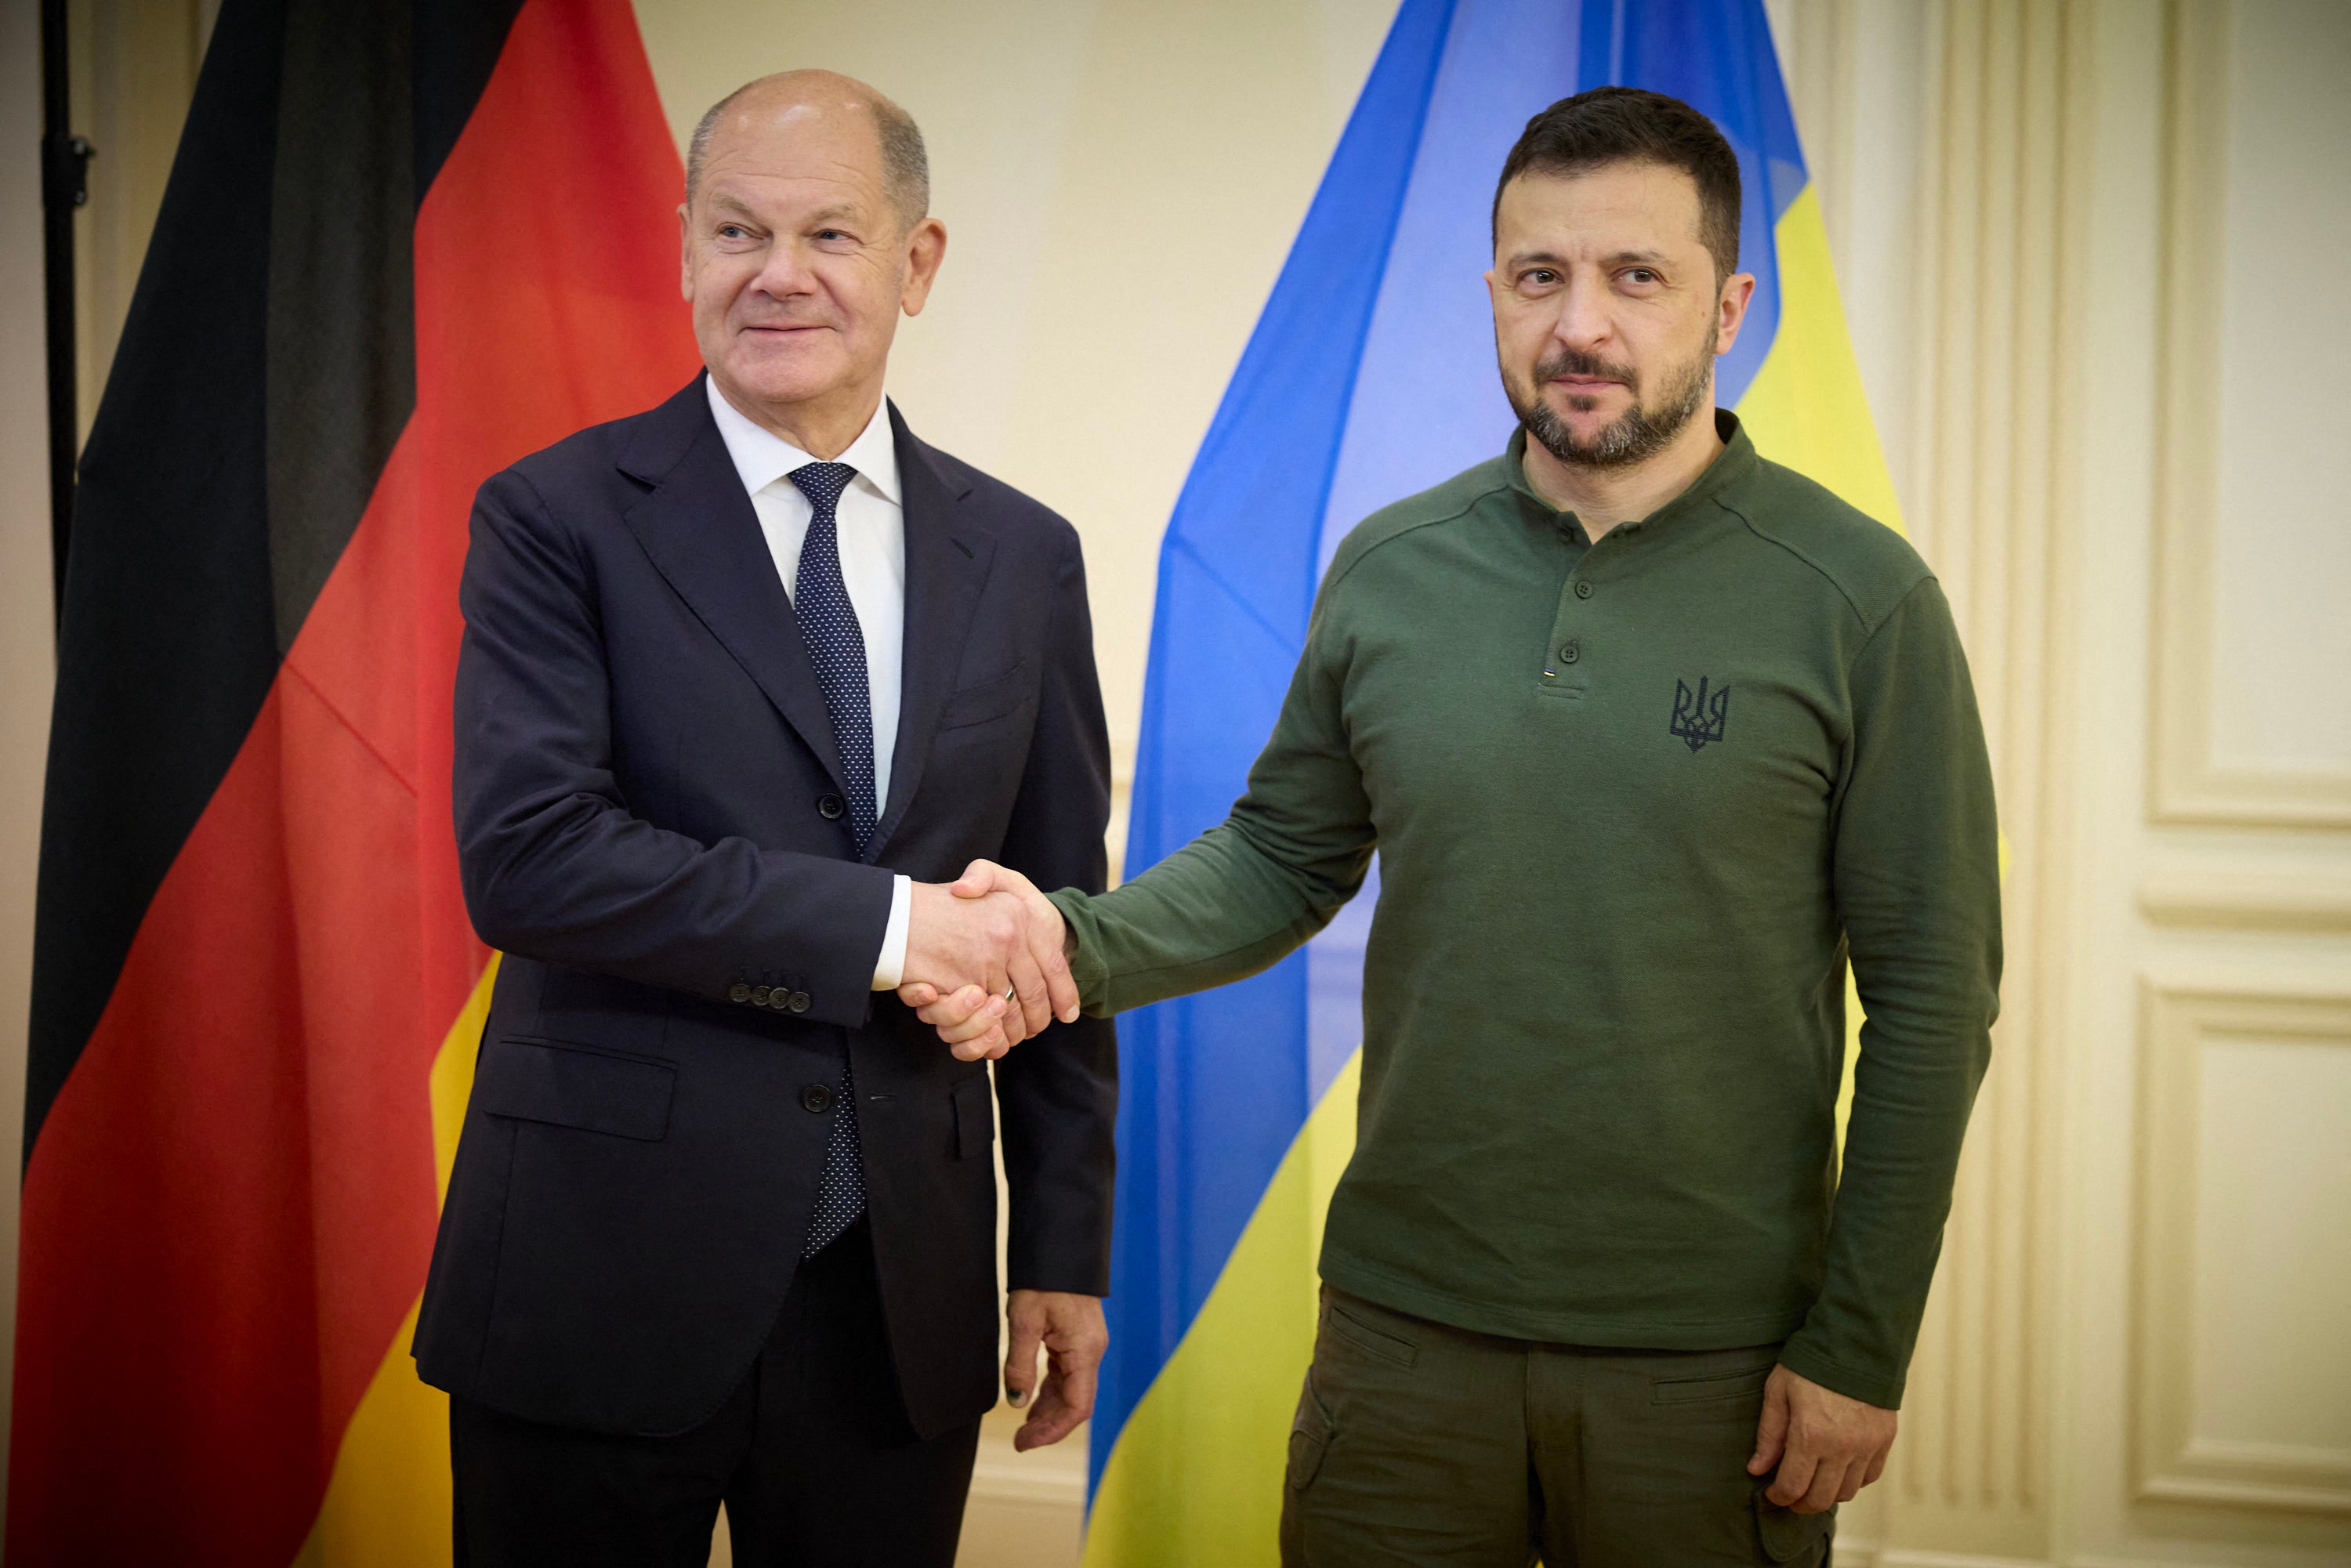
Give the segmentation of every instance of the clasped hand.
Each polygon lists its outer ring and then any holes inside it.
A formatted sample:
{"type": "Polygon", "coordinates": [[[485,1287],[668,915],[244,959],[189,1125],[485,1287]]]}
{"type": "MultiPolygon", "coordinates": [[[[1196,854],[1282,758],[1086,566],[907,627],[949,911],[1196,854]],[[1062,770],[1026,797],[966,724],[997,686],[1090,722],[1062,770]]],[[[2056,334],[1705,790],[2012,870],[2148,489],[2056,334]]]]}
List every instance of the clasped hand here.
{"type": "Polygon", "coordinates": [[[998,1059],[1021,1040],[1042,1031],[1055,1018],[1073,1022],[1079,1015],[1079,995],[1064,952],[1065,928],[1059,910],[1021,874],[983,860],[974,862],[955,883],[914,883],[906,956],[898,996],[938,1031],[961,1061],[998,1059]]]}

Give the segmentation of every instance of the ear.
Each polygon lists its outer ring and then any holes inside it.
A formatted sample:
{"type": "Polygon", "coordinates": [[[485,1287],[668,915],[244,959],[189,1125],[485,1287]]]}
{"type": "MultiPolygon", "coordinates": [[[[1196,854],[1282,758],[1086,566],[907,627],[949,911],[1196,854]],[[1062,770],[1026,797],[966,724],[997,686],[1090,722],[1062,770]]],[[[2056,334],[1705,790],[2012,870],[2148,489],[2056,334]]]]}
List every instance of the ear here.
{"type": "Polygon", "coordinates": [[[925,217],[914,226],[905,239],[905,281],[902,290],[902,308],[907,317],[918,316],[922,311],[944,258],[947,235],[943,224],[935,217],[925,217]]]}
{"type": "Polygon", "coordinates": [[[689,208],[682,202],[677,210],[680,227],[681,256],[681,296],[689,304],[693,298],[692,236],[689,223],[689,208]]]}
{"type": "Polygon", "coordinates": [[[1715,352],[1719,357],[1730,351],[1740,333],[1757,283],[1755,275],[1740,272],[1725,280],[1718,303],[1717,338],[1715,352]]]}

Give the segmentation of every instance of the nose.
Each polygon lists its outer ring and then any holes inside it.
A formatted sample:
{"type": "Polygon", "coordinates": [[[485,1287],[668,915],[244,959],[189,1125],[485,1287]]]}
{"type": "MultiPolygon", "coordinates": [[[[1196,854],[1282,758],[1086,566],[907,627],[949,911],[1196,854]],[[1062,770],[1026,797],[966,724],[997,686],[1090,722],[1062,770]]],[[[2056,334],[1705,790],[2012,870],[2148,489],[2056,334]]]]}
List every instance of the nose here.
{"type": "Polygon", "coordinates": [[[1614,324],[1609,308],[1611,300],[1604,277],[1595,269],[1578,269],[1573,274],[1559,297],[1559,310],[1552,334],[1563,345],[1581,350],[1593,350],[1607,340],[1614,324]]]}
{"type": "Polygon", "coordinates": [[[770,246],[761,269],[752,283],[753,289],[779,300],[813,292],[815,287],[814,277],[799,246],[786,238],[770,246]]]}

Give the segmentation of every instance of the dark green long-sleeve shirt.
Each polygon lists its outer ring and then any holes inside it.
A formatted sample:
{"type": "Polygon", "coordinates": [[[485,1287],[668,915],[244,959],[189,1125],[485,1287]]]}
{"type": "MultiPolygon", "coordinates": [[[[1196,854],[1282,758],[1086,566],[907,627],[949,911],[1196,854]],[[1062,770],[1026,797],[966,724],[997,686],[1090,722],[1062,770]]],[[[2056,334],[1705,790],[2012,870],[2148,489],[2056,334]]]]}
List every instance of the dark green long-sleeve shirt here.
{"type": "Polygon", "coordinates": [[[1331,1284],[1400,1311],[1486,1333],[1590,1345],[1703,1349],[1787,1341],[1782,1359],[1803,1376],[1876,1406],[1896,1406],[1937,1255],[1965,1124],[1987,1060],[2000,967],[1997,837],[1990,768],[1964,658],[1939,586],[1901,538],[1756,452],[1727,414],[1727,449],[1681,497],[1594,543],[1526,485],[1520,436],[1506,455],[1375,514],[1349,535],[1327,573],[1284,709],[1228,821],[1108,895],[1055,894],[1077,937],[1075,967],[1089,1011],[1113,1012],[1256,973],[1308,939],[1357,889],[1376,847],[1384,882],[1365,956],[1359,1145],[1332,1202],[1321,1269],[1331,1284]],[[1834,1143],[1847,953],[1866,1015],[1840,1185],[1834,1143]]]}

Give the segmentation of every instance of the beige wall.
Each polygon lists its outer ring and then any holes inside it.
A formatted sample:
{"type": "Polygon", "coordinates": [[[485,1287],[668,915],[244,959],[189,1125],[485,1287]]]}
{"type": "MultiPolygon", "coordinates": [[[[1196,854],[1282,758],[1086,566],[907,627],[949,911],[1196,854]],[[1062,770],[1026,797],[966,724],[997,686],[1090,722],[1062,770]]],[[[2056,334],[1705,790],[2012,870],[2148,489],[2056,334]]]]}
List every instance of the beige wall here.
{"type": "MultiPolygon", "coordinates": [[[[2345,681],[2346,356],[2336,299],[2350,287],[2351,13],[2329,0],[1771,0],[1865,379],[1914,535],[1951,590],[1985,704],[2011,845],[2007,1014],[1970,1149],[1895,1468],[1846,1517],[1839,1561],[1901,1568],[2218,1563],[2305,1568],[2351,1560],[2351,684],[2345,681]]],[[[674,130],[758,70],[821,63],[873,79],[923,120],[952,246],[933,308],[901,337],[892,391],[925,435],[1056,505],[1084,532],[1113,729],[1131,752],[1159,530],[1385,26],[1388,0],[1191,4],[660,1],[640,21],[674,130]]],[[[0,511],[0,1125],[14,1125],[47,650],[44,497],[21,483],[0,511]]],[[[178,21],[110,64],[118,146],[96,172],[90,309],[117,311],[143,228],[178,21]]],[[[975,1492],[968,1564],[1073,1562],[1080,1481],[1075,1450],[1014,1458],[993,1425],[975,1492]]],[[[21,159],[0,257],[0,427],[19,474],[39,474],[37,217],[21,159]]],[[[7,0],[0,115],[29,128],[31,0],[7,0]]]]}
{"type": "Polygon", "coordinates": [[[75,216],[79,405],[85,431],[94,414],[161,201],[218,0],[68,0],[68,12],[75,130],[100,151],[91,168],[92,202],[75,216]]]}

